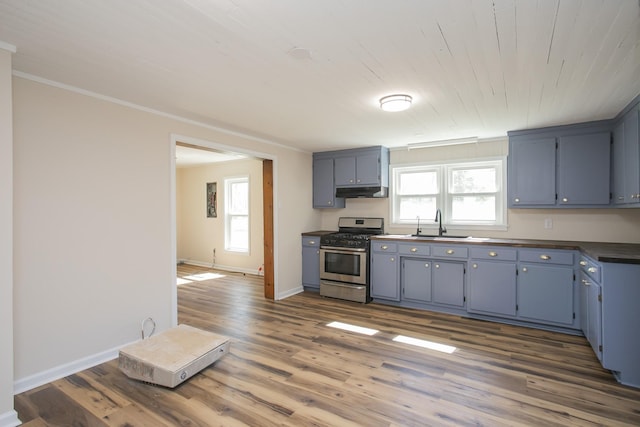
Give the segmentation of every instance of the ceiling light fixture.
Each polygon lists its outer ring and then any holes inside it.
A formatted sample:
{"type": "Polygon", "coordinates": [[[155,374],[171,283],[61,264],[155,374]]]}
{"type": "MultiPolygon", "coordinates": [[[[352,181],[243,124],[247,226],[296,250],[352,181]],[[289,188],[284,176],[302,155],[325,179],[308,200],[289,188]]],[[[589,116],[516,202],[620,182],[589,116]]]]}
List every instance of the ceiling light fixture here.
{"type": "Polygon", "coordinates": [[[399,94],[392,95],[386,96],[380,99],[380,108],[385,111],[393,112],[402,111],[406,110],[410,108],[412,103],[412,97],[408,95],[399,94]]]}

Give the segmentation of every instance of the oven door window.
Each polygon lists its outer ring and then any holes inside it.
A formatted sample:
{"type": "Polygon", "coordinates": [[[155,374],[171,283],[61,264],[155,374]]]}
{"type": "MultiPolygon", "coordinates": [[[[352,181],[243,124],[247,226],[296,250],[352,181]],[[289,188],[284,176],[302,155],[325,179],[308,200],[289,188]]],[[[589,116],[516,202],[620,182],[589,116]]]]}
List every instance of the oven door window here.
{"type": "Polygon", "coordinates": [[[326,251],[325,256],[324,271],[329,273],[352,276],[361,276],[361,256],[365,255],[361,253],[350,254],[330,252],[326,251]]]}

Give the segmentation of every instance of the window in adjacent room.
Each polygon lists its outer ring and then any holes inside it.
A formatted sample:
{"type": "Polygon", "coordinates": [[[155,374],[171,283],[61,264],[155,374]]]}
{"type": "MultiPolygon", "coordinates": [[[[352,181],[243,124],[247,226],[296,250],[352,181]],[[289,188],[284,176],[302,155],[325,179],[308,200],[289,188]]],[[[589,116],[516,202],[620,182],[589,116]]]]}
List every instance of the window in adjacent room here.
{"type": "Polygon", "coordinates": [[[225,179],[225,249],[228,251],[241,252],[249,252],[249,178],[245,176],[225,179]]]}
{"type": "MultiPolygon", "coordinates": [[[[391,166],[391,216],[393,225],[415,225],[419,216],[422,225],[432,225],[435,217],[436,208],[440,208],[443,215],[443,223],[447,226],[481,229],[497,229],[506,227],[505,180],[503,172],[504,158],[479,161],[412,165],[405,166],[401,165],[391,166]]],[[[424,230],[425,235],[430,233],[424,230]]]]}

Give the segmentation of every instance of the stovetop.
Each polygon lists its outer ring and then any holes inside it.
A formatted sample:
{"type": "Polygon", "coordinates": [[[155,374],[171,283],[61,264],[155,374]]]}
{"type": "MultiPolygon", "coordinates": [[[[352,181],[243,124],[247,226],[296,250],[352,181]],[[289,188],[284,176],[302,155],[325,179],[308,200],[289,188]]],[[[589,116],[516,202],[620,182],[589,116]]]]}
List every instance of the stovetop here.
{"type": "Polygon", "coordinates": [[[341,217],[339,220],[339,232],[321,236],[320,242],[321,246],[327,246],[344,248],[363,249],[368,249],[369,239],[371,235],[379,235],[384,233],[383,218],[365,218],[341,217]]]}

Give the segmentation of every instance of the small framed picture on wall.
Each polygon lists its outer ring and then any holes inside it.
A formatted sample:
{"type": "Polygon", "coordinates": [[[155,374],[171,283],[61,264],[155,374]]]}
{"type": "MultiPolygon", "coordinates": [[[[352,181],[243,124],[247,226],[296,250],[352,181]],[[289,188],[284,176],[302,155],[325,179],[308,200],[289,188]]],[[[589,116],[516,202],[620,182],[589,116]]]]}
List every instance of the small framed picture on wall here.
{"type": "Polygon", "coordinates": [[[207,213],[207,218],[217,218],[217,183],[213,182],[213,183],[206,183],[207,213]]]}

